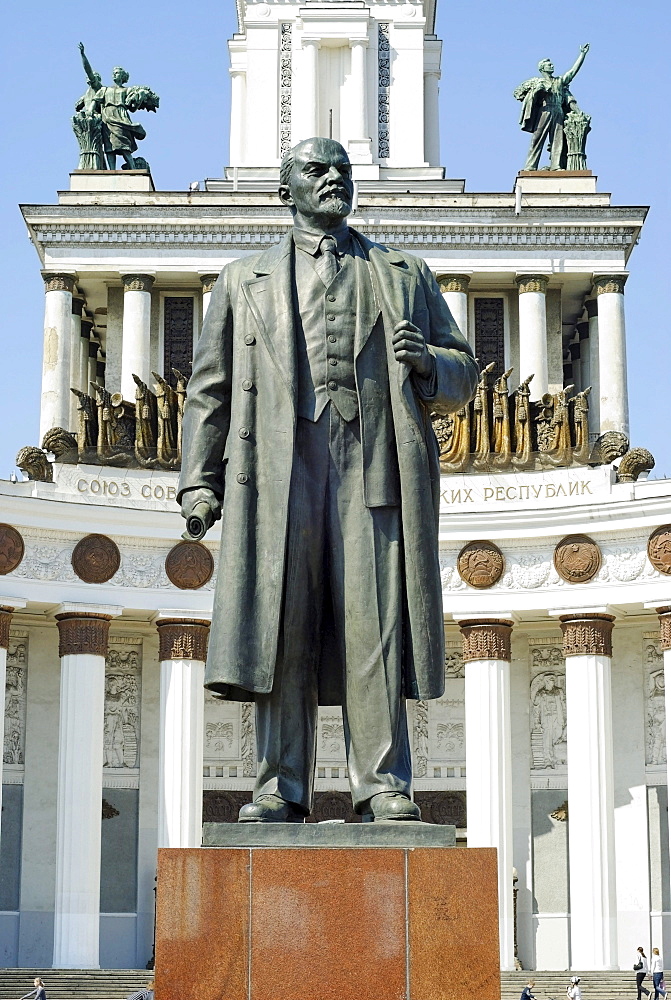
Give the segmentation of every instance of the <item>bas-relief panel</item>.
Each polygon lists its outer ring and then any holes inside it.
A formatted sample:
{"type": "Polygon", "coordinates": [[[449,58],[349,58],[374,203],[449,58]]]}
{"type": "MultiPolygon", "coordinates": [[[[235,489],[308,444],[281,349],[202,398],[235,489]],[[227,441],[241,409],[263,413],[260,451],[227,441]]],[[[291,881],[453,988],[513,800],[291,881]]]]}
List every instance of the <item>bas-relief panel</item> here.
{"type": "Polygon", "coordinates": [[[142,652],[141,641],[117,636],[110,636],[110,648],[106,659],[105,676],[104,730],[103,766],[107,769],[137,769],[139,765],[140,737],[140,709],[142,652]]]}
{"type": "Polygon", "coordinates": [[[415,706],[413,729],[414,772],[416,777],[430,777],[430,767],[442,765],[465,766],[465,690],[464,667],[461,644],[447,643],[445,657],[445,691],[441,698],[428,702],[418,701],[415,706]]]}
{"type": "Polygon", "coordinates": [[[26,703],[26,690],[28,659],[28,639],[27,632],[11,629],[7,657],[5,696],[4,737],[3,748],[3,764],[22,768],[24,764],[26,703]]]}
{"type": "Polygon", "coordinates": [[[253,777],[255,773],[255,734],[253,704],[249,703],[227,702],[216,698],[207,690],[204,695],[204,708],[203,753],[204,773],[206,777],[253,777]]]}
{"type": "Polygon", "coordinates": [[[653,637],[644,637],[643,653],[644,673],[646,688],[646,765],[666,765],[665,698],[663,658],[658,637],[653,637]]]}
{"type": "Polygon", "coordinates": [[[530,714],[531,770],[552,770],[565,766],[567,761],[565,660],[561,645],[555,644],[551,640],[530,644],[530,714]]]}

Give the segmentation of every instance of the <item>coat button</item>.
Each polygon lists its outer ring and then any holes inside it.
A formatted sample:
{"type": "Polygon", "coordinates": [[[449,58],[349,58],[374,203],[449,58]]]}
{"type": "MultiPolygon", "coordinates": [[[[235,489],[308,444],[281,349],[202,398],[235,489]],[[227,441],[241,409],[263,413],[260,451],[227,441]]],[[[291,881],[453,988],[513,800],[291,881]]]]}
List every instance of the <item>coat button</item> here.
{"type": "Polygon", "coordinates": [[[330,321],[335,321],[335,315],[333,314],[328,314],[327,316],[327,320],[330,321]]]}
{"type": "Polygon", "coordinates": [[[329,361],[330,365],[334,366],[337,365],[337,360],[334,358],[330,358],[329,361]]]}
{"type": "Polygon", "coordinates": [[[252,389],[253,387],[253,382],[249,379],[244,379],[241,384],[243,390],[248,391],[252,389]]]}
{"type": "Polygon", "coordinates": [[[244,338],[244,343],[248,346],[254,345],[256,341],[254,336],[250,334],[246,334],[244,338]]]}
{"type": "Polygon", "coordinates": [[[236,478],[238,483],[242,484],[246,484],[247,483],[249,478],[247,474],[242,473],[238,473],[236,478]]]}
{"type": "Polygon", "coordinates": [[[330,295],[327,295],[327,300],[330,302],[334,302],[337,300],[336,299],[335,295],[331,294],[328,294],[330,295]]]}
{"type": "Polygon", "coordinates": [[[239,437],[242,439],[246,439],[249,437],[250,433],[249,429],[245,427],[243,427],[239,429],[239,437]]]}
{"type": "Polygon", "coordinates": [[[335,380],[331,380],[328,382],[328,386],[329,390],[333,391],[337,390],[337,383],[335,380]]]}
{"type": "Polygon", "coordinates": [[[336,336],[332,335],[329,335],[328,340],[329,342],[334,343],[336,342],[336,336]]]}

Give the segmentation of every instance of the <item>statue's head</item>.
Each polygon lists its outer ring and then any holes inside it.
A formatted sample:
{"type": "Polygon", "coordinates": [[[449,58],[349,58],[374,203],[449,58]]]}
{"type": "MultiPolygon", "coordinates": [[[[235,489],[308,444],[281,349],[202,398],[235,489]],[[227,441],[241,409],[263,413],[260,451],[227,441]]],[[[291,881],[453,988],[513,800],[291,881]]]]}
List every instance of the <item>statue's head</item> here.
{"type": "Polygon", "coordinates": [[[116,67],[114,67],[112,74],[114,82],[118,86],[122,86],[129,81],[129,74],[126,70],[119,66],[116,67]]]}
{"type": "Polygon", "coordinates": [[[281,159],[279,197],[283,204],[290,208],[293,215],[297,216],[319,228],[323,226],[330,227],[350,214],[353,200],[353,185],[350,162],[346,151],[341,144],[331,139],[316,137],[302,141],[281,159]]]}
{"type": "Polygon", "coordinates": [[[98,90],[102,87],[102,79],[100,73],[93,71],[90,78],[90,82],[93,89],[98,90]]]}
{"type": "Polygon", "coordinates": [[[543,59],[538,63],[538,68],[541,73],[546,73],[551,76],[554,72],[554,66],[553,62],[549,59],[543,59]]]}

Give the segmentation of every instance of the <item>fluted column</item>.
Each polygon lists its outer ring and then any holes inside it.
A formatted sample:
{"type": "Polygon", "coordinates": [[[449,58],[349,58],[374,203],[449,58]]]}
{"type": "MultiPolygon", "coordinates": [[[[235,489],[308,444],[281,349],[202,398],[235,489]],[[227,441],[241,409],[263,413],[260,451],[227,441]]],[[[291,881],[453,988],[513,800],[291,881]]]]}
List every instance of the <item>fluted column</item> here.
{"type": "Polygon", "coordinates": [[[53,968],[98,968],[99,962],[101,819],[104,718],[105,667],[110,619],[121,613],[122,608],[85,605],[61,605],[57,613],[61,667],[56,847],[56,881],[53,968]]]}
{"type": "Polygon", "coordinates": [[[45,306],[40,429],[40,442],[48,429],[59,426],[70,430],[70,388],[72,353],[72,304],[75,275],[42,271],[45,289],[45,306]]]}
{"type": "Polygon", "coordinates": [[[549,279],[546,275],[536,274],[517,275],[516,281],[519,293],[519,344],[520,374],[534,372],[530,386],[532,400],[539,400],[548,390],[547,328],[546,307],[546,292],[549,279]]]}
{"type": "Polygon", "coordinates": [[[92,390],[90,388],[90,383],[100,381],[98,371],[98,357],[99,343],[91,336],[88,348],[88,376],[89,382],[88,395],[92,394],[92,390]]]}
{"type": "MultiPolygon", "coordinates": [[[[80,381],[81,361],[81,340],[82,316],[84,305],[84,298],[73,293],[72,304],[71,327],[71,346],[70,369],[69,388],[74,387],[81,389],[80,381]]],[[[74,431],[77,427],[77,400],[74,394],[68,390],[69,400],[69,417],[66,429],[74,431]]]]}
{"type": "Polygon", "coordinates": [[[200,276],[200,280],[202,285],[202,317],[204,322],[209,305],[211,293],[218,277],[218,274],[211,273],[213,274],[205,274],[200,276]]]}
{"type": "Polygon", "coordinates": [[[439,98],[439,86],[440,72],[434,71],[424,72],[424,159],[431,166],[440,166],[439,98]]]}
{"type": "Polygon", "coordinates": [[[121,392],[125,400],[131,401],[135,399],[135,385],[132,375],[136,374],[147,383],[151,383],[150,325],[151,315],[151,291],[155,278],[147,274],[126,274],[122,276],[124,289],[122,336],[121,381],[121,392]]]}
{"type": "Polygon", "coordinates": [[[319,39],[309,38],[303,38],[304,58],[304,88],[303,99],[307,102],[306,106],[305,125],[306,134],[303,138],[311,138],[319,135],[319,88],[318,55],[320,44],[319,39]]]}
{"type": "Polygon", "coordinates": [[[592,387],[589,403],[589,428],[590,438],[593,442],[600,435],[600,393],[599,370],[599,324],[596,298],[586,300],[585,307],[587,312],[589,328],[589,355],[590,383],[592,387]]]}
{"type": "Polygon", "coordinates": [[[204,711],[203,683],[209,625],[208,620],[172,612],[160,613],[156,621],[159,635],[160,684],[159,802],[158,847],[199,847],[202,841],[203,741],[204,711]]]}
{"type": "MultiPolygon", "coordinates": [[[[590,374],[590,361],[589,322],[578,322],[576,328],[579,339],[580,350],[579,355],[581,387],[583,390],[592,385],[590,374]]],[[[589,402],[591,409],[593,392],[593,386],[589,402]]]]}
{"type": "Polygon", "coordinates": [[[625,316],[624,307],[624,286],[628,276],[624,274],[595,276],[594,285],[597,301],[599,336],[599,385],[600,407],[600,432],[613,431],[629,434],[625,316]]]}
{"type": "Polygon", "coordinates": [[[351,77],[353,96],[352,116],[351,118],[352,134],[350,138],[357,140],[368,140],[366,68],[366,49],[368,45],[368,40],[364,38],[351,38],[350,42],[351,56],[351,77]]]}
{"type": "MultiPolygon", "coordinates": [[[[665,696],[665,724],[667,771],[671,771],[671,606],[663,606],[656,609],[659,618],[660,634],[660,645],[663,653],[665,696]]],[[[668,845],[669,857],[671,857],[671,823],[668,823],[668,835],[669,841],[668,845]]],[[[667,787],[669,782],[667,777],[667,787]]]]}
{"type": "Polygon", "coordinates": [[[437,279],[441,292],[461,333],[468,339],[468,292],[470,281],[470,276],[463,274],[438,274],[437,279]]]}
{"type": "MultiPolygon", "coordinates": [[[[14,611],[25,606],[26,602],[12,600],[0,597],[0,718],[5,719],[6,677],[7,656],[9,644],[11,620],[14,611]]],[[[3,768],[3,762],[0,758],[0,815],[2,810],[3,768]]]]}
{"type": "Polygon", "coordinates": [[[567,761],[569,818],[569,876],[571,915],[571,968],[601,970],[617,968],[617,919],[615,871],[614,783],[613,768],[611,670],[613,616],[599,612],[576,612],[560,616],[566,665],[567,761]]]}
{"type": "Polygon", "coordinates": [[[232,167],[242,166],[244,162],[244,133],[246,116],[245,112],[246,82],[246,71],[236,68],[230,68],[231,86],[230,140],[229,162],[232,167]]]}
{"type": "MultiPolygon", "coordinates": [[[[93,327],[93,321],[82,315],[79,342],[79,369],[78,380],[76,384],[79,389],[84,392],[90,392],[89,385],[89,357],[90,339],[93,327]]],[[[73,428],[77,426],[76,423],[73,428]]]]}
{"type": "Polygon", "coordinates": [[[462,633],[465,668],[465,722],[467,815],[467,838],[469,847],[496,847],[498,854],[499,931],[501,969],[514,969],[514,956],[512,826],[512,788],[510,690],[510,672],[512,620],[505,618],[471,618],[458,621],[462,633]]]}

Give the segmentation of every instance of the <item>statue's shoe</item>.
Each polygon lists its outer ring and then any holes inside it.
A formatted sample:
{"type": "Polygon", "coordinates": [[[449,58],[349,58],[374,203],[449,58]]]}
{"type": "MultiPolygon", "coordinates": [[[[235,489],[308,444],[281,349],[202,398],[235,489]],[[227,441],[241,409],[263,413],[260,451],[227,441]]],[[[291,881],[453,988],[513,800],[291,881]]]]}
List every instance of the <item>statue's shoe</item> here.
{"type": "Polygon", "coordinates": [[[300,823],[304,822],[305,817],[294,805],[273,794],[265,794],[260,796],[255,800],[242,806],[239,813],[238,822],[273,823],[300,823]]]}
{"type": "Polygon", "coordinates": [[[368,809],[362,816],[363,822],[382,821],[412,821],[421,822],[421,813],[419,807],[406,796],[398,792],[383,792],[375,795],[369,800],[368,809]]]}

